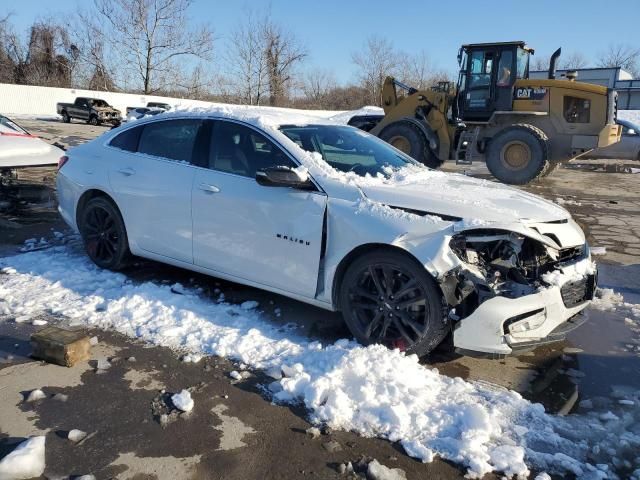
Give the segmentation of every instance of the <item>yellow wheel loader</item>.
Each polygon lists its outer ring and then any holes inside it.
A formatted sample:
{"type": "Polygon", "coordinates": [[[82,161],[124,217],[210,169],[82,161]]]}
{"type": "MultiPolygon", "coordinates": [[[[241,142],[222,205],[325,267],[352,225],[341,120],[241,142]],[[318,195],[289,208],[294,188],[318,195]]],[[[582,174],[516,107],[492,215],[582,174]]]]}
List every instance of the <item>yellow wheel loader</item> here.
{"type": "Polygon", "coordinates": [[[605,87],[575,81],[576,74],[568,74],[565,79],[556,79],[555,70],[560,48],[551,56],[548,79],[529,79],[529,60],[534,51],[520,41],[509,42],[462,45],[457,56],[460,68],[457,88],[445,81],[429,90],[416,90],[390,77],[384,81],[382,100],[385,116],[377,123],[366,122],[366,129],[429,167],[436,168],[449,158],[465,165],[483,156],[490,172],[500,181],[511,184],[525,184],[552,171],[558,163],[570,160],[597,148],[620,141],[621,129],[616,123],[617,93],[605,87]],[[398,95],[398,89],[405,90],[403,95],[398,95]]]}

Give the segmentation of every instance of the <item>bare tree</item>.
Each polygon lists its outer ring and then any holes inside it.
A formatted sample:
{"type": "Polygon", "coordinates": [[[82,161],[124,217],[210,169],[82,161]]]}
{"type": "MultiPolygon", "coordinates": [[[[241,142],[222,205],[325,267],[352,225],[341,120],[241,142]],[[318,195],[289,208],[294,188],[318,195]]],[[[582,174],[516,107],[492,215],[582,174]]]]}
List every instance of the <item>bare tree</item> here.
{"type": "Polygon", "coordinates": [[[304,95],[309,105],[318,108],[322,107],[324,102],[330,91],[336,87],[337,83],[334,75],[331,70],[317,68],[307,72],[304,78],[302,89],[304,95]]]}
{"type": "Polygon", "coordinates": [[[12,28],[9,21],[11,15],[8,13],[0,18],[0,83],[14,83],[14,77],[15,63],[11,55],[11,45],[13,34],[12,28]]]}
{"type": "Polygon", "coordinates": [[[395,75],[400,65],[399,56],[390,41],[383,37],[375,35],[368,38],[365,43],[364,47],[361,51],[352,53],[352,60],[359,68],[359,75],[360,85],[370,93],[366,103],[377,105],[381,105],[382,87],[385,77],[389,75],[395,75]]]}
{"type": "Polygon", "coordinates": [[[565,57],[560,59],[560,68],[566,70],[571,70],[585,68],[588,66],[589,62],[587,58],[583,54],[579,52],[573,52],[565,57]]]}
{"type": "Polygon", "coordinates": [[[306,49],[301,45],[292,32],[287,30],[269,19],[264,26],[264,31],[263,35],[265,44],[265,53],[268,79],[269,83],[269,103],[273,106],[277,106],[281,105],[286,93],[286,91],[292,80],[293,73],[295,66],[303,60],[307,55],[306,49]]]}
{"type": "Polygon", "coordinates": [[[640,48],[636,48],[629,45],[617,44],[615,45],[610,45],[606,51],[600,54],[597,63],[599,67],[619,67],[628,71],[635,76],[640,76],[640,48]]]}
{"type": "Polygon", "coordinates": [[[430,60],[425,50],[421,50],[414,55],[402,54],[400,56],[397,74],[400,80],[411,86],[420,90],[429,87],[432,75],[430,60]]]}
{"type": "Polygon", "coordinates": [[[530,71],[548,71],[550,64],[550,56],[544,56],[534,55],[531,60],[530,67],[530,71]]]}
{"type": "Polygon", "coordinates": [[[191,29],[187,12],[193,0],[93,0],[98,17],[95,22],[104,26],[104,39],[120,57],[120,68],[132,73],[139,82],[145,94],[157,92],[167,87],[167,82],[174,78],[181,68],[179,61],[188,57],[209,60],[213,49],[213,31],[206,25],[191,29]]]}
{"type": "Polygon", "coordinates": [[[230,75],[235,81],[237,96],[242,103],[251,104],[261,104],[268,95],[269,104],[275,106],[282,105],[294,80],[296,68],[307,55],[306,50],[293,33],[274,21],[268,12],[260,14],[248,9],[244,16],[244,21],[235,28],[230,37],[226,60],[229,67],[230,75]]]}
{"type": "Polygon", "coordinates": [[[264,18],[258,18],[254,12],[250,10],[245,14],[245,20],[232,31],[227,52],[227,62],[230,67],[230,75],[235,86],[236,95],[241,103],[252,105],[260,105],[267,91],[267,69],[263,41],[263,30],[264,18]]]}

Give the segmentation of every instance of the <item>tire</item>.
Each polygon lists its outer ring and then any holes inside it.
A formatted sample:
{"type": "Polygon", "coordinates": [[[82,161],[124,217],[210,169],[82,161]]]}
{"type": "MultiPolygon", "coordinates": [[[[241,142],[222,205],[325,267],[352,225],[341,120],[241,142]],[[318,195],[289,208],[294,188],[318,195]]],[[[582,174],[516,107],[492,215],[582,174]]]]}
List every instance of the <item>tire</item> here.
{"type": "Polygon", "coordinates": [[[339,297],[339,305],[346,324],[357,341],[364,345],[381,343],[391,348],[399,348],[409,354],[426,355],[442,342],[450,330],[444,297],[434,280],[419,262],[400,252],[385,250],[376,250],[356,258],[347,269],[340,285],[339,297]]]}
{"type": "Polygon", "coordinates": [[[492,175],[503,183],[519,185],[526,184],[544,175],[550,168],[548,141],[546,134],[538,128],[527,124],[516,124],[501,131],[489,141],[486,152],[486,164],[492,175]]]}
{"type": "Polygon", "coordinates": [[[100,124],[98,117],[95,115],[91,115],[88,120],[88,123],[94,126],[96,126],[100,124]]]}
{"type": "Polygon", "coordinates": [[[79,228],[87,254],[96,265],[102,268],[112,270],[119,270],[126,266],[130,254],[128,244],[128,239],[125,226],[117,207],[109,200],[103,197],[96,197],[89,200],[81,211],[78,222],[79,228]]]}
{"type": "Polygon", "coordinates": [[[442,165],[442,161],[433,153],[429,147],[428,141],[418,127],[406,122],[398,122],[388,126],[380,133],[379,137],[383,140],[407,154],[427,167],[435,169],[442,165]]]}
{"type": "Polygon", "coordinates": [[[63,111],[61,115],[62,115],[62,121],[65,123],[70,123],[71,119],[71,118],[67,112],[65,111],[63,111]]]}

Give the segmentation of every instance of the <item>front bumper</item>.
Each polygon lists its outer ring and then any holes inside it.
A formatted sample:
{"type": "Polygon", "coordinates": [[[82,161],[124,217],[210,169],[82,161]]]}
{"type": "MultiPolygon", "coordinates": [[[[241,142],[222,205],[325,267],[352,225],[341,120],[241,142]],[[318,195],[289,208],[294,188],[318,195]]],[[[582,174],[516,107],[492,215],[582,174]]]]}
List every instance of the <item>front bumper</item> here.
{"type": "Polygon", "coordinates": [[[495,297],[484,302],[470,315],[459,322],[455,327],[453,335],[455,349],[503,355],[513,353],[513,351],[563,339],[562,333],[566,333],[572,329],[562,325],[588,306],[594,294],[596,285],[596,274],[586,275],[582,281],[567,282],[561,286],[554,285],[532,294],[517,298],[495,297]]]}

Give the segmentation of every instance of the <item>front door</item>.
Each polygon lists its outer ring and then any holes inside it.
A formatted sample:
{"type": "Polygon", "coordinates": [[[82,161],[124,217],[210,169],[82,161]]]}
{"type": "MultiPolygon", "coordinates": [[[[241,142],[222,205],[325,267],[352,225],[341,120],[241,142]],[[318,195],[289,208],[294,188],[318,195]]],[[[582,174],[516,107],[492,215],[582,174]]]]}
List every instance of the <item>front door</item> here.
{"type": "Polygon", "coordinates": [[[130,241],[142,250],[188,263],[193,263],[192,244],[191,195],[194,176],[197,169],[193,164],[198,135],[203,123],[200,119],[177,119],[153,122],[126,131],[112,140],[113,153],[109,161],[109,177],[116,201],[122,212],[130,241]]]}
{"type": "Polygon", "coordinates": [[[193,187],[193,233],[194,263],[202,267],[303,296],[314,297],[316,292],[321,248],[324,212],[326,207],[326,196],[323,192],[297,190],[290,188],[261,186],[255,180],[256,171],[271,166],[297,166],[276,144],[251,127],[231,121],[216,121],[211,138],[209,162],[196,172],[193,187]]]}

